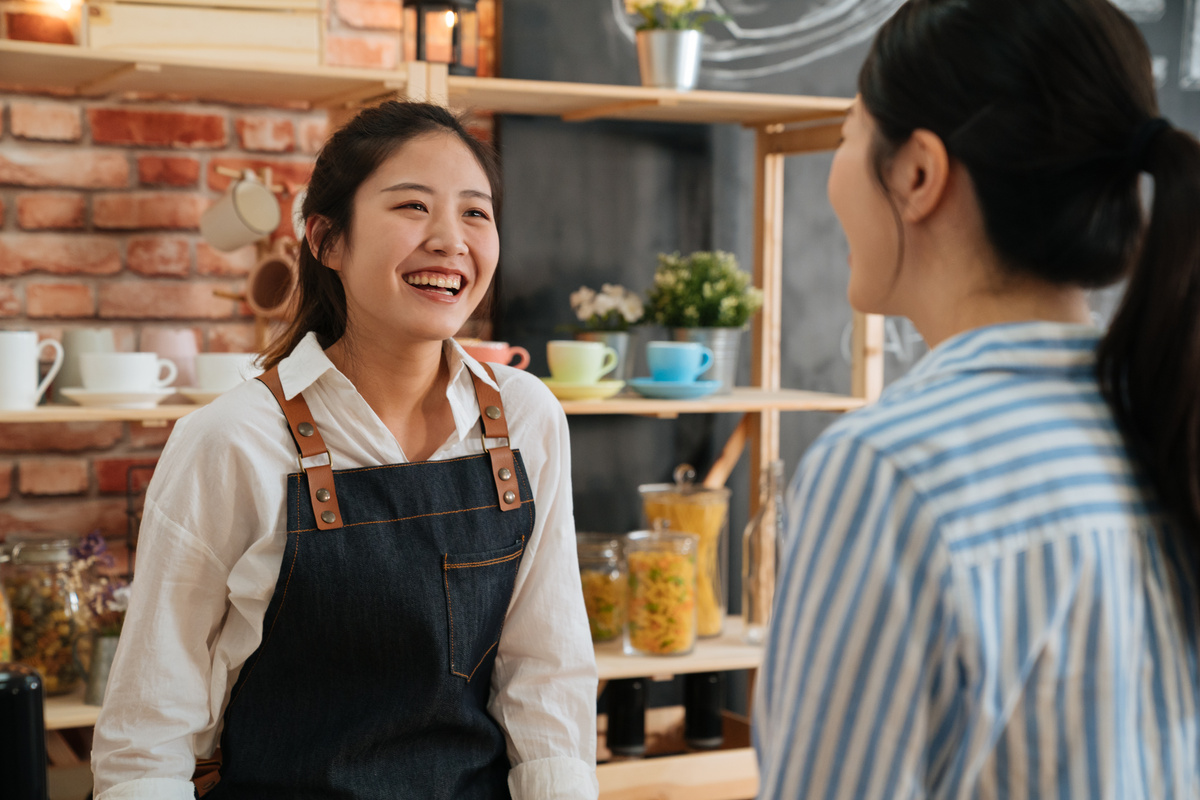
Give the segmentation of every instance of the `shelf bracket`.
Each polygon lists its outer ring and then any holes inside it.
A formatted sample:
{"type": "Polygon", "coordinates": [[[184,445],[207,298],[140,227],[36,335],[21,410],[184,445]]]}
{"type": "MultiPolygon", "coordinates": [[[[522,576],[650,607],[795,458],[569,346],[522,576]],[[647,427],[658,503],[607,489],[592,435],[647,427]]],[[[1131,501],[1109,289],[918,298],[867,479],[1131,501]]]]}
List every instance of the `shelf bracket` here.
{"type": "Polygon", "coordinates": [[[162,70],[161,64],[138,62],[124,65],[102,76],[83,82],[75,87],[75,92],[80,95],[96,94],[98,95],[107,93],[112,87],[116,83],[126,76],[137,72],[158,73],[162,70]]]}
{"type": "Polygon", "coordinates": [[[589,108],[562,114],[559,119],[566,122],[579,122],[614,116],[628,110],[647,107],[656,107],[665,104],[659,99],[648,99],[644,100],[634,100],[595,106],[589,108]]]}

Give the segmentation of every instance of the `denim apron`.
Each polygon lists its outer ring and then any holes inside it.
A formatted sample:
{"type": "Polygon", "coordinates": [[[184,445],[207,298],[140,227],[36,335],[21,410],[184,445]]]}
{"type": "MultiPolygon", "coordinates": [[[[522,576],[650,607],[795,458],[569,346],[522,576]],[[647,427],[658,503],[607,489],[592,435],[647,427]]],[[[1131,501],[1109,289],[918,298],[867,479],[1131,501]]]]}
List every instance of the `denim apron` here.
{"type": "Polygon", "coordinates": [[[472,374],[481,411],[485,452],[479,456],[332,471],[303,397],[285,400],[274,369],[261,378],[281,402],[306,472],[288,476],[287,543],[276,587],[264,617],[262,643],[243,666],[226,709],[219,753],[219,774],[196,788],[210,800],[323,798],[449,800],[509,798],[505,735],[487,709],[496,651],[526,541],[534,524],[534,503],[520,454],[510,450],[500,394],[472,374]]]}

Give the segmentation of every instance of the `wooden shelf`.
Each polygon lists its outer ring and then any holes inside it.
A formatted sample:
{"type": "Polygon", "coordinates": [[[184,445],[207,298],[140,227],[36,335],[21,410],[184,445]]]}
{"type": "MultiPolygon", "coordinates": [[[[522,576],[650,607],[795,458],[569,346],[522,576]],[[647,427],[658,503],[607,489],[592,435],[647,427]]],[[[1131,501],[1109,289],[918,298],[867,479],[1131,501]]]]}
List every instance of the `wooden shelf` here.
{"type": "MultiPolygon", "coordinates": [[[[742,386],[728,395],[716,395],[693,400],[660,400],[621,396],[595,401],[564,401],[561,406],[568,415],[637,415],[670,418],[689,413],[710,413],[751,412],[771,410],[788,411],[848,411],[864,406],[864,401],[859,398],[798,390],[766,391],[742,386]]],[[[162,405],[147,409],[127,409],[100,407],[87,407],[63,404],[47,404],[28,410],[0,411],[0,423],[32,423],[117,421],[140,422],[152,425],[179,419],[203,406],[197,405],[162,405]]]]}
{"type": "MultiPolygon", "coordinates": [[[[229,64],[191,59],[94,50],[68,45],[5,40],[0,41],[0,86],[11,90],[48,91],[89,98],[124,93],[240,104],[290,105],[305,108],[340,107],[407,90],[410,81],[407,64],[390,71],[328,67],[297,67],[248,63],[229,64]]],[[[840,119],[849,108],[849,99],[709,91],[682,92],[641,87],[449,76],[447,84],[450,106],[500,113],[559,116],[570,120],[613,119],[694,123],[732,123],[750,126],[840,119]]]]}
{"type": "Polygon", "coordinates": [[[84,690],[82,686],[70,694],[45,698],[44,715],[45,726],[47,730],[57,730],[71,728],[93,726],[98,718],[100,707],[83,703],[84,690]]]}
{"type": "Polygon", "coordinates": [[[640,677],[665,678],[679,674],[750,669],[756,669],[762,662],[764,647],[745,644],[741,639],[742,623],[740,617],[726,617],[723,633],[719,637],[699,639],[691,654],[678,656],[657,656],[625,655],[620,640],[595,645],[596,661],[600,679],[605,680],[640,677]]]}
{"type": "Polygon", "coordinates": [[[755,753],[751,747],[601,764],[596,767],[601,800],[750,800],[757,795],[759,782],[755,753]]]}

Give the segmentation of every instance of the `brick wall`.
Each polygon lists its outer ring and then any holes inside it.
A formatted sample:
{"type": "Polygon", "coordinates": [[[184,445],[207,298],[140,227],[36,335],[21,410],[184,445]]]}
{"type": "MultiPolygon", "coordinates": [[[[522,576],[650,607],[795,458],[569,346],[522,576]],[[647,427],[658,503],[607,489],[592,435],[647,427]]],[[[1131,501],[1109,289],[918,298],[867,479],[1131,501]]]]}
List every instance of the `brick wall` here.
{"type": "MultiPolygon", "coordinates": [[[[194,103],[72,99],[0,92],[0,329],[33,329],[43,337],[58,338],[70,327],[106,326],[114,330],[119,350],[139,350],[142,331],[155,327],[192,329],[201,351],[246,351],[254,348],[254,322],[246,305],[214,295],[214,290],[238,292],[256,256],[252,246],[227,254],[207,246],[198,233],[198,217],[230,184],[215,168],[272,168],[275,181],[289,188],[280,198],[283,221],[277,235],[290,230],[291,191],[307,182],[314,156],[326,136],[326,113],[194,103]]],[[[172,428],[117,422],[58,424],[0,423],[0,539],[21,532],[78,536],[96,528],[115,538],[126,532],[126,478],[130,465],[153,463],[172,428]]],[[[392,68],[398,61],[399,4],[393,0],[334,0],[329,20],[327,63],[392,68]]],[[[481,57],[493,64],[493,2],[479,3],[486,36],[481,57]]]]}

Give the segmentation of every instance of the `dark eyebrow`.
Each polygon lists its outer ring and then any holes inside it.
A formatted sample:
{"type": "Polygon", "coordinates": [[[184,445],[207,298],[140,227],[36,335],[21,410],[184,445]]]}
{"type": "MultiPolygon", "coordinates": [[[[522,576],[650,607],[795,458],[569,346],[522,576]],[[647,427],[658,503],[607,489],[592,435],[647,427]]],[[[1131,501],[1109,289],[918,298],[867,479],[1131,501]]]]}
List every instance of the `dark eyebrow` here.
{"type": "MultiPolygon", "coordinates": [[[[427,194],[433,194],[434,192],[432,188],[423,184],[408,182],[393,185],[382,189],[381,192],[398,191],[415,191],[427,194]]],[[[461,197],[471,197],[480,199],[489,203],[493,202],[492,197],[488,194],[484,192],[473,190],[465,190],[459,193],[461,197]]]]}

